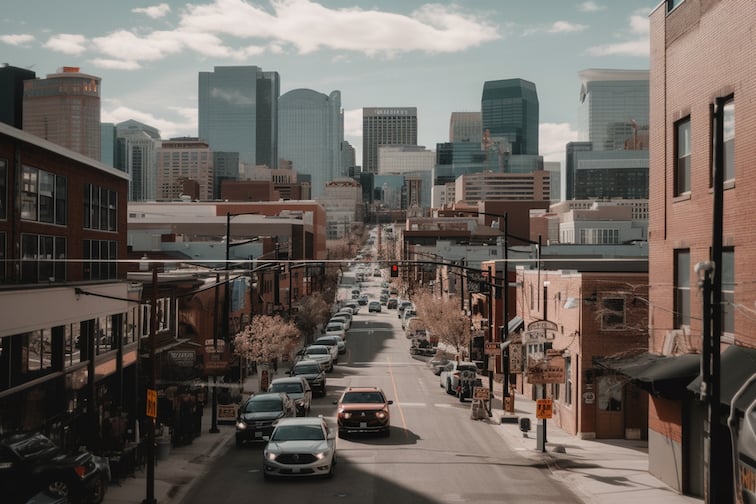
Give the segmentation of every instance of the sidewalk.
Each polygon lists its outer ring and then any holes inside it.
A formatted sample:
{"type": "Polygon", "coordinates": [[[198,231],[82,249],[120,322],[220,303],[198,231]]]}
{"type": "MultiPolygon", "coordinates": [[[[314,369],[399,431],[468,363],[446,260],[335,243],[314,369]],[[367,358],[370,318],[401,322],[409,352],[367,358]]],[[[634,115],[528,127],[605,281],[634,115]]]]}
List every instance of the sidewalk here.
{"type": "MultiPolygon", "coordinates": [[[[526,458],[546,464],[553,475],[571,489],[587,504],[702,504],[703,500],[678,494],[648,473],[648,459],[647,442],[627,440],[584,440],[568,434],[551,423],[547,423],[547,440],[545,452],[538,451],[536,444],[535,402],[519,395],[515,399],[515,417],[531,419],[531,430],[524,437],[517,423],[498,423],[505,417],[500,398],[495,398],[489,423],[498,433],[506,444],[526,458]]],[[[189,445],[172,448],[166,459],[157,461],[155,471],[154,496],[158,504],[178,504],[190,490],[193,484],[207,472],[213,463],[232,443],[235,431],[234,425],[219,425],[219,433],[209,434],[211,423],[210,410],[207,406],[203,418],[202,434],[189,445]]],[[[118,483],[111,484],[104,500],[104,504],[132,504],[142,502],[146,496],[146,471],[144,467],[132,477],[127,477],[118,483]]],[[[257,391],[258,379],[256,375],[245,381],[245,392],[257,391]]]]}
{"type": "Polygon", "coordinates": [[[648,472],[648,452],[647,441],[621,440],[584,440],[566,433],[547,421],[545,453],[537,450],[537,425],[535,402],[517,394],[515,398],[515,417],[530,419],[531,429],[525,438],[517,423],[499,423],[503,417],[507,417],[502,408],[500,398],[494,400],[491,421],[501,436],[509,446],[531,460],[544,462],[556,478],[562,481],[587,504],[692,504],[702,504],[704,500],[678,494],[648,472]]]}

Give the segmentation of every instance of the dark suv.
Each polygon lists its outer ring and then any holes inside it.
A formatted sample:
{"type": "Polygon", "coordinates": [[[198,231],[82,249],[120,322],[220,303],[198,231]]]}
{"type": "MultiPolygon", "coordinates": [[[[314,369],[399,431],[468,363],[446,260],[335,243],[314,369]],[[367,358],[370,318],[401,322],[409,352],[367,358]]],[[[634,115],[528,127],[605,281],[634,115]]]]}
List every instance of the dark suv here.
{"type": "Polygon", "coordinates": [[[64,498],[67,502],[99,504],[104,498],[110,477],[108,461],[87,451],[67,453],[41,433],[21,433],[8,436],[0,440],[0,493],[4,502],[15,503],[25,502],[33,495],[39,492],[44,492],[52,496],[64,498]]]}
{"type": "Polygon", "coordinates": [[[326,396],[326,377],[325,372],[317,361],[308,359],[298,361],[292,368],[290,372],[290,376],[303,376],[308,382],[313,391],[313,395],[316,392],[322,396],[326,396]]]}
{"type": "Polygon", "coordinates": [[[390,418],[389,405],[393,404],[393,400],[387,400],[385,395],[381,389],[376,387],[347,387],[343,393],[340,399],[333,403],[338,405],[337,414],[338,431],[340,436],[351,433],[381,433],[386,436],[390,435],[390,418]]]}
{"type": "Polygon", "coordinates": [[[236,425],[236,447],[241,447],[245,441],[263,440],[264,436],[270,436],[275,426],[281,418],[294,417],[298,414],[295,402],[285,393],[269,392],[255,395],[251,397],[240,407],[236,425]]]}

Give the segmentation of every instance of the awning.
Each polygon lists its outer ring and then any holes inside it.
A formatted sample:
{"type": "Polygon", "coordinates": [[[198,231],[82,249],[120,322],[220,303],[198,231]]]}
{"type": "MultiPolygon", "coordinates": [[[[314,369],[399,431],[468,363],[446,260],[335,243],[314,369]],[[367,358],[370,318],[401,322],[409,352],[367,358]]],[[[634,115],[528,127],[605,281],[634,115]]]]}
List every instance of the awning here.
{"type": "Polygon", "coordinates": [[[521,316],[516,316],[509,320],[508,325],[508,329],[507,336],[520,329],[524,326],[524,320],[521,316]]]}
{"type": "Polygon", "coordinates": [[[596,358],[593,362],[599,366],[627,376],[639,386],[653,395],[673,399],[682,399],[686,393],[686,385],[700,373],[700,354],[687,354],[676,356],[665,356],[648,353],[644,353],[636,356],[624,359],[596,358]]]}
{"type": "MultiPolygon", "coordinates": [[[[731,345],[720,354],[720,397],[721,403],[730,407],[733,398],[740,388],[756,371],[756,350],[734,345],[731,345]]],[[[741,395],[735,406],[738,410],[743,411],[756,400],[756,386],[752,385],[741,395]]],[[[688,385],[688,389],[699,395],[702,378],[700,375],[688,385]]]]}

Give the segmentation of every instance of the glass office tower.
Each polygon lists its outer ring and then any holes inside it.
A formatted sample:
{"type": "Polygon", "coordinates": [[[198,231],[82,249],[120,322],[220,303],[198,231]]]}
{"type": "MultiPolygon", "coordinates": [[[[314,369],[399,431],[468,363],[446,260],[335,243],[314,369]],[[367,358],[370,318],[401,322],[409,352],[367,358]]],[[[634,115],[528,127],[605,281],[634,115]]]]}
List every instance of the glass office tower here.
{"type": "Polygon", "coordinates": [[[308,89],[297,89],[288,92],[281,96],[279,102],[279,152],[281,158],[292,162],[292,167],[297,173],[310,175],[312,183],[311,189],[313,198],[317,198],[323,193],[326,183],[344,175],[344,169],[341,149],[344,138],[343,113],[341,106],[341,95],[339,91],[334,91],[327,95],[308,89]]]}
{"type": "Polygon", "coordinates": [[[647,132],[649,123],[649,70],[625,70],[587,69],[578,73],[581,81],[578,116],[578,140],[582,142],[591,142],[595,151],[625,150],[627,141],[638,135],[638,131],[647,132]]]}
{"type": "Polygon", "coordinates": [[[539,143],[539,104],[535,84],[521,79],[505,79],[507,80],[488,81],[484,83],[481,104],[482,125],[484,136],[487,131],[491,139],[505,138],[511,146],[511,154],[520,155],[538,155],[539,143]]]}
{"type": "Polygon", "coordinates": [[[252,165],[265,165],[271,168],[278,168],[278,103],[280,92],[280,80],[277,72],[264,72],[256,66],[215,66],[213,72],[200,72],[198,91],[199,137],[208,142],[213,151],[238,152],[241,162],[252,165]]]}

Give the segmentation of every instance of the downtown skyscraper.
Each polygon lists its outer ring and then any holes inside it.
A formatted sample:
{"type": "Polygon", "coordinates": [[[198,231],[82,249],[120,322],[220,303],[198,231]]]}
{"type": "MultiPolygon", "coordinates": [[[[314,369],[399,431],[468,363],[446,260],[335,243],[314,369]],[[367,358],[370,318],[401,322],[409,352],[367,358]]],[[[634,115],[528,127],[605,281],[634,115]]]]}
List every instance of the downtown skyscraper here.
{"type": "Polygon", "coordinates": [[[417,145],[417,107],[368,107],[363,109],[363,161],[362,172],[374,174],[378,172],[378,145],[417,145]]]}
{"type": "Polygon", "coordinates": [[[213,72],[199,72],[199,81],[198,113],[199,119],[198,131],[200,139],[207,141],[214,152],[239,152],[239,162],[252,166],[265,165],[271,168],[278,168],[278,103],[280,92],[280,79],[277,72],[263,72],[258,66],[216,66],[213,72]]]}
{"type": "Polygon", "coordinates": [[[336,178],[345,176],[347,166],[343,165],[341,150],[344,138],[344,123],[340,91],[334,91],[327,95],[308,89],[297,89],[288,92],[281,96],[279,102],[279,148],[280,158],[291,162],[296,173],[310,175],[312,198],[319,197],[323,192],[326,184],[336,178]]]}
{"type": "Polygon", "coordinates": [[[484,135],[488,134],[491,139],[506,139],[510,146],[512,155],[538,155],[539,143],[539,104],[535,84],[522,79],[504,79],[506,80],[485,81],[481,101],[482,126],[484,135]]]}

